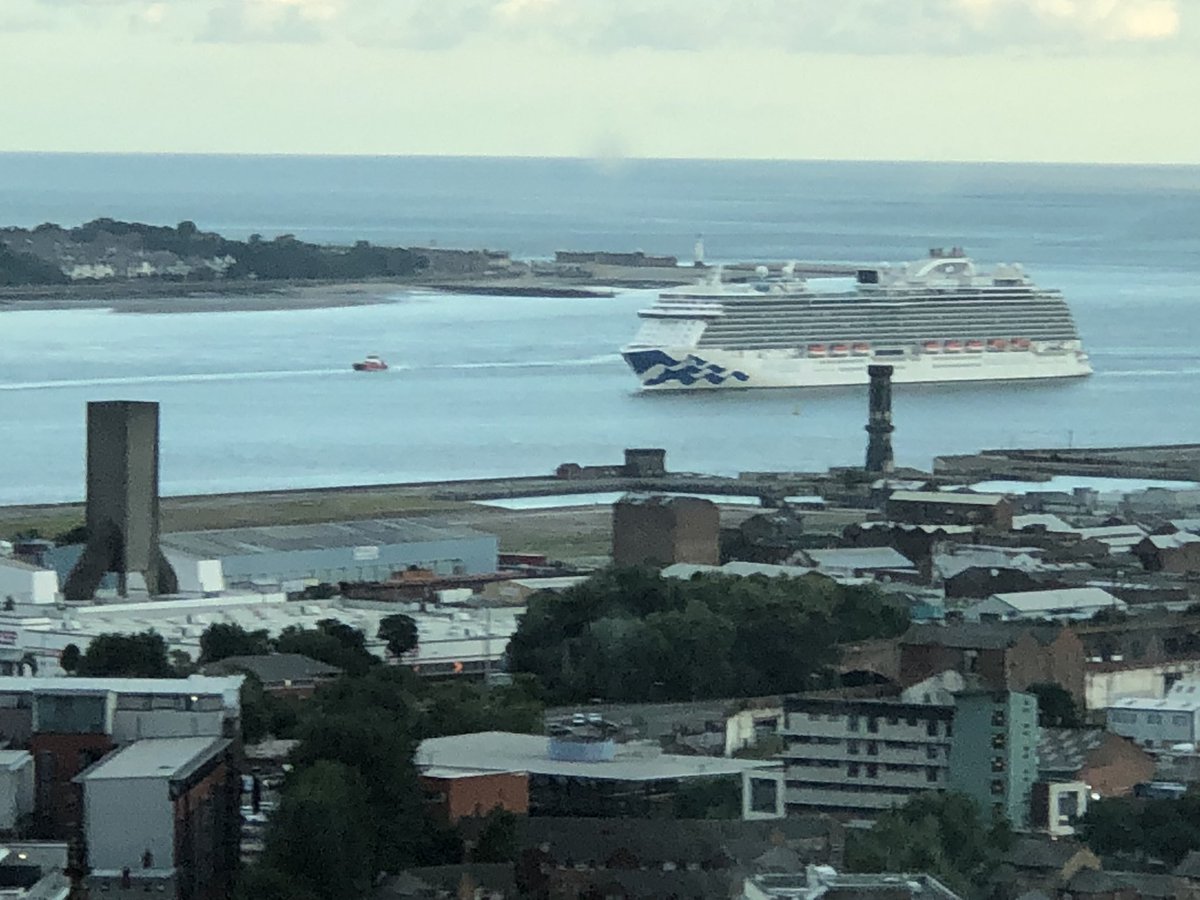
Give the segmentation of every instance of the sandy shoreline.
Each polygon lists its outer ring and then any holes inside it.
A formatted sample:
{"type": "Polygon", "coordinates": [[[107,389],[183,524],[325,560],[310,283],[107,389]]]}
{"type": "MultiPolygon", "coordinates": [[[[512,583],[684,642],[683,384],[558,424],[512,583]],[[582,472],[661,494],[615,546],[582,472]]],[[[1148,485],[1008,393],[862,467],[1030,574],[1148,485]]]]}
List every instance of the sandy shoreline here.
{"type": "Polygon", "coordinates": [[[126,291],[115,290],[116,285],[107,285],[101,290],[63,292],[53,296],[0,294],[0,311],[35,311],[103,308],[124,314],[153,314],[246,311],[275,311],[369,305],[392,302],[404,293],[417,289],[417,285],[394,282],[351,282],[308,284],[284,283],[271,284],[243,283],[201,287],[192,285],[155,285],[149,291],[140,285],[125,285],[126,291]]]}

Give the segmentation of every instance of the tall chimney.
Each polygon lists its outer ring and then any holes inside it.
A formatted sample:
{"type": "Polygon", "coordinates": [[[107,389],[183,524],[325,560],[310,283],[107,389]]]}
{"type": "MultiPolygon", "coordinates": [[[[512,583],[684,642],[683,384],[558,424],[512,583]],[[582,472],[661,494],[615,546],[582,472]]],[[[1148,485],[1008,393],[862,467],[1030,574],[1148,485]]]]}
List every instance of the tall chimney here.
{"type": "Polygon", "coordinates": [[[144,578],[147,591],[152,594],[174,593],[178,589],[175,573],[159,547],[159,497],[158,464],[159,404],[136,401],[100,401],[87,404],[87,453],[86,542],[83,553],[67,579],[63,592],[67,601],[91,600],[105,573],[117,573],[119,594],[126,597],[128,573],[140,573],[144,578]]]}
{"type": "Polygon", "coordinates": [[[870,377],[869,398],[869,418],[866,430],[870,436],[866,456],[866,472],[889,473],[894,469],[891,435],[894,429],[891,410],[891,377],[893,373],[893,367],[889,365],[872,365],[867,368],[870,377]]]}

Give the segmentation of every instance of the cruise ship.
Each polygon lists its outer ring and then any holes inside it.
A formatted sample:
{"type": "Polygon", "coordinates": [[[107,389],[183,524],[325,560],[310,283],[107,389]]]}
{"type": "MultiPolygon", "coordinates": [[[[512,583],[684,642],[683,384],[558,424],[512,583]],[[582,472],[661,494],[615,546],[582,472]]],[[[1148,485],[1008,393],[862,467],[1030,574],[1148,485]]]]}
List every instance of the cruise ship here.
{"type": "Polygon", "coordinates": [[[853,282],[841,290],[814,290],[787,265],[779,277],[769,278],[760,266],[757,280],[743,284],[724,284],[719,273],[707,283],[663,292],[652,307],[638,311],[643,325],[621,353],[647,390],[830,386],[868,383],[868,364],[893,365],[895,383],[1064,378],[1088,375],[1092,369],[1061,291],[1037,287],[1019,264],[996,264],[989,272],[978,267],[960,248],[931,250],[928,258],[915,262],[858,269],[853,282]]]}

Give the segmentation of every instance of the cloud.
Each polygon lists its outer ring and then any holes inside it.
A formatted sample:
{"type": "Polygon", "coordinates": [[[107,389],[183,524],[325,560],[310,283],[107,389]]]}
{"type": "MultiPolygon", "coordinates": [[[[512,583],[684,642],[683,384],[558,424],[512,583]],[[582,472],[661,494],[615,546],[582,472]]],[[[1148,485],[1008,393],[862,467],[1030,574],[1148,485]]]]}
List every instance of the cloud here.
{"type": "Polygon", "coordinates": [[[609,52],[639,48],[691,52],[715,47],[863,55],[981,54],[1010,51],[1112,53],[1139,47],[1188,46],[1184,6],[1200,12],[1197,0],[0,0],[4,4],[65,11],[93,17],[118,8],[133,12],[136,21],[188,27],[208,41],[307,41],[343,38],[361,44],[437,50],[482,37],[508,43],[547,42],[584,51],[609,52]]]}
{"type": "Polygon", "coordinates": [[[222,0],[210,8],[201,39],[216,42],[267,42],[308,43],[329,37],[334,27],[340,24],[339,19],[351,4],[351,0],[222,0]]]}

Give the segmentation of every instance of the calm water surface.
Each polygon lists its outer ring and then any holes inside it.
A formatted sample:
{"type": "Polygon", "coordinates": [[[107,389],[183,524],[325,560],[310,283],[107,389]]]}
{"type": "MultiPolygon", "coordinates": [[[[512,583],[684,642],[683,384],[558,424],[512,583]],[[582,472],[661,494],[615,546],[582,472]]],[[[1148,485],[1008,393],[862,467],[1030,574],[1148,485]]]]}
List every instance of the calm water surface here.
{"type": "MultiPolygon", "coordinates": [[[[548,256],[557,248],[641,249],[687,257],[696,232],[704,232],[710,259],[902,260],[935,245],[963,244],[981,260],[1023,261],[1039,282],[1065,290],[1097,371],[1090,379],[1020,385],[897,386],[895,452],[900,463],[927,467],[934,455],[998,446],[1157,443],[1200,440],[1195,401],[1200,389],[1200,169],[884,164],[657,162],[608,170],[574,161],[70,156],[0,155],[0,221],[30,225],[47,219],[69,224],[103,215],[161,222],[194,219],[201,227],[235,234],[292,232],[308,239],[502,247],[526,257],[548,256]]],[[[865,389],[640,395],[615,351],[633,333],[636,310],[652,301],[651,292],[628,292],[611,299],[494,298],[406,293],[381,306],[278,312],[130,315],[94,310],[4,312],[0,323],[0,503],[70,500],[82,496],[85,402],[96,399],[148,399],[162,402],[163,492],[190,493],[549,472],[561,462],[612,463],[626,446],[665,446],[672,469],[718,473],[858,464],[865,446],[865,389]],[[386,374],[353,374],[348,363],[374,351],[393,364],[386,374]]]]}

